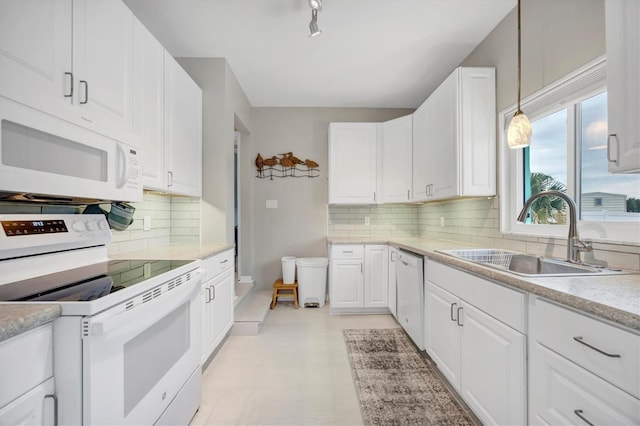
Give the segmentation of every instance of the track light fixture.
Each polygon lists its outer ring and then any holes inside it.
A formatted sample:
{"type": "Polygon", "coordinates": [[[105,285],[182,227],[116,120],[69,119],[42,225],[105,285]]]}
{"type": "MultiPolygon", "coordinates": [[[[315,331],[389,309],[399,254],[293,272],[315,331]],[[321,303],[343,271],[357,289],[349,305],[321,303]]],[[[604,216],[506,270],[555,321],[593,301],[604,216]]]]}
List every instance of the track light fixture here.
{"type": "Polygon", "coordinates": [[[310,24],[309,22],[310,37],[314,37],[318,35],[322,32],[319,28],[317,22],[317,9],[313,9],[312,12],[312,18],[310,24]]]}
{"type": "Polygon", "coordinates": [[[311,9],[320,10],[322,10],[322,0],[309,0],[308,2],[311,9]]]}
{"type": "Polygon", "coordinates": [[[312,10],[312,15],[310,23],[309,22],[310,37],[314,37],[318,35],[322,32],[319,28],[317,22],[317,18],[318,10],[322,10],[322,0],[309,0],[309,5],[312,10]]]}

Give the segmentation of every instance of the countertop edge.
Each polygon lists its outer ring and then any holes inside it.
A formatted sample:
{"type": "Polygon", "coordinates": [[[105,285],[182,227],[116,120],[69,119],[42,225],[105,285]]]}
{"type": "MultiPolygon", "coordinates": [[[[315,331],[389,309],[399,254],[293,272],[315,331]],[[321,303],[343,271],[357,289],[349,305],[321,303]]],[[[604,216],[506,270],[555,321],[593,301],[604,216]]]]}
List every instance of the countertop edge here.
{"type": "Polygon", "coordinates": [[[54,320],[61,315],[61,307],[57,304],[41,304],[9,303],[7,304],[0,304],[0,342],[4,341],[54,320]]]}

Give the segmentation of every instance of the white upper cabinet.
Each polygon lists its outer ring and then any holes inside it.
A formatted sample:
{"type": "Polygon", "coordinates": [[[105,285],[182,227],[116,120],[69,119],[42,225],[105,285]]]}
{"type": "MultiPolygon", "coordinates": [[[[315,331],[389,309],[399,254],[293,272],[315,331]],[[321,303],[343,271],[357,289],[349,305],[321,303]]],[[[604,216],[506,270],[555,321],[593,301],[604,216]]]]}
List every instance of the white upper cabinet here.
{"type": "Polygon", "coordinates": [[[202,182],[202,91],[171,55],[165,55],[165,142],[167,181],[167,190],[172,193],[197,197],[201,196],[202,182]]]}
{"type": "Polygon", "coordinates": [[[457,68],[434,92],[414,114],[413,143],[413,201],[427,201],[468,196],[488,196],[496,194],[495,73],[494,68],[457,68]]]}
{"type": "Polygon", "coordinates": [[[134,42],[134,100],[133,123],[134,132],[139,138],[143,153],[143,184],[145,188],[157,190],[166,190],[164,131],[164,63],[165,49],[137,19],[134,22],[134,30],[133,34],[134,42]]]}
{"type": "Polygon", "coordinates": [[[0,4],[0,94],[33,108],[126,143],[137,146],[132,130],[133,90],[133,14],[121,1],[107,0],[30,0],[3,0],[0,4]]]}
{"type": "Polygon", "coordinates": [[[606,0],[606,38],[607,60],[608,120],[608,149],[609,171],[613,173],[619,173],[640,172],[640,26],[640,2],[636,0],[606,0]]]}
{"type": "Polygon", "coordinates": [[[377,123],[330,123],[329,130],[329,204],[372,204],[380,202],[380,198],[377,194],[378,167],[377,162],[377,157],[381,140],[381,125],[377,123]]]}
{"type": "Polygon", "coordinates": [[[74,103],[79,107],[81,120],[94,130],[125,142],[132,135],[133,99],[133,14],[122,1],[104,0],[73,0],[73,54],[75,89],[74,103]]]}
{"type": "Polygon", "coordinates": [[[412,177],[412,142],[413,138],[412,121],[412,116],[409,115],[382,123],[383,134],[382,149],[382,203],[390,203],[407,202],[411,201],[412,177]]]}
{"type": "Polygon", "coordinates": [[[72,0],[45,1],[4,0],[0,4],[0,95],[47,112],[57,111],[64,116],[68,116],[72,107],[71,99],[72,69],[72,0]]]}

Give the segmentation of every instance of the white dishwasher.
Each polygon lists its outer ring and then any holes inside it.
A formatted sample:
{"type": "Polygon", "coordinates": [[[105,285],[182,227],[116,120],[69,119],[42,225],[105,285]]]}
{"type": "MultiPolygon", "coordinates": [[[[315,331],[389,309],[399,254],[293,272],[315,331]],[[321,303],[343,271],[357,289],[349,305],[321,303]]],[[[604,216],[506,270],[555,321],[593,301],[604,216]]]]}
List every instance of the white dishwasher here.
{"type": "Polygon", "coordinates": [[[397,284],[397,319],[419,349],[424,351],[424,281],[423,256],[422,256],[402,250],[399,250],[396,264],[397,284]]]}

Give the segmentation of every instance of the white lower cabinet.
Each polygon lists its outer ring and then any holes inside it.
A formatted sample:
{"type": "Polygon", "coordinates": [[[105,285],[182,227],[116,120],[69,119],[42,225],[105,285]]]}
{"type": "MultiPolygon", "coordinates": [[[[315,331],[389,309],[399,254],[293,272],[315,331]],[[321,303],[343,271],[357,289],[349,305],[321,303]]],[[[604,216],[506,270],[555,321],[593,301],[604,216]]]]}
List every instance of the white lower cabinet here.
{"type": "Polygon", "coordinates": [[[578,425],[593,424],[602,425],[625,424],[640,424],[640,336],[635,332],[622,329],[536,297],[530,300],[529,405],[529,424],[567,424],[578,425]]]}
{"type": "Polygon", "coordinates": [[[394,247],[389,246],[388,278],[388,305],[389,309],[396,319],[397,317],[397,284],[396,267],[396,263],[398,256],[398,250],[394,247]]]}
{"type": "Polygon", "coordinates": [[[201,297],[203,322],[202,327],[202,363],[204,364],[211,355],[218,347],[233,324],[234,318],[234,287],[235,283],[233,263],[234,250],[229,250],[205,260],[208,272],[207,278],[202,285],[201,297]]]}
{"type": "Polygon", "coordinates": [[[55,407],[56,401],[54,397],[55,392],[54,379],[50,378],[41,384],[37,386],[6,406],[0,409],[0,425],[14,426],[53,425],[58,424],[55,420],[55,407]]]}
{"type": "Polygon", "coordinates": [[[388,312],[388,248],[387,244],[379,245],[333,245],[330,251],[330,313],[367,313],[388,312]]]}
{"type": "MultiPolygon", "coordinates": [[[[425,270],[427,279],[425,284],[425,348],[438,368],[483,423],[487,424],[516,425],[526,424],[526,335],[494,318],[504,316],[503,312],[484,311],[457,295],[439,286],[456,286],[450,282],[460,283],[464,280],[455,279],[457,274],[464,274],[467,280],[476,280],[479,286],[495,285],[494,291],[500,293],[504,291],[506,297],[514,297],[510,290],[501,286],[428,260],[425,270]],[[436,270],[431,275],[429,270],[436,270]]],[[[484,302],[481,295],[477,302],[484,302]]]]}
{"type": "Polygon", "coordinates": [[[52,323],[48,323],[0,343],[0,425],[50,425],[57,424],[57,398],[55,394],[55,384],[53,374],[53,334],[52,323]]]}

